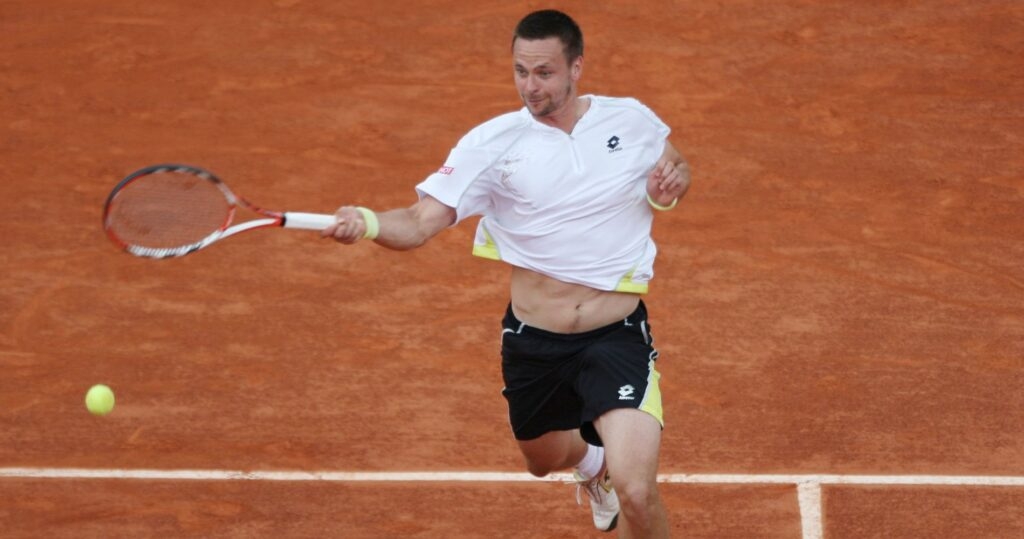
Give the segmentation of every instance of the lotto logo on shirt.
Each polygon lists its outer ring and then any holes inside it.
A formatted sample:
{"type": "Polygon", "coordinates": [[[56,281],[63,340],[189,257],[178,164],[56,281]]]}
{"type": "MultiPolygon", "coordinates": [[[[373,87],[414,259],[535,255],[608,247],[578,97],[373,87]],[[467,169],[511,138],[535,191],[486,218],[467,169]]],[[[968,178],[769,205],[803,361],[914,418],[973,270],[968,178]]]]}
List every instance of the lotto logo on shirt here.
{"type": "Polygon", "coordinates": [[[621,139],[617,136],[612,136],[607,142],[606,146],[610,149],[608,153],[612,153],[620,151],[623,149],[620,145],[621,139]]]}
{"type": "Polygon", "coordinates": [[[454,167],[444,166],[443,166],[439,168],[438,173],[444,175],[450,175],[455,171],[454,167]]]}

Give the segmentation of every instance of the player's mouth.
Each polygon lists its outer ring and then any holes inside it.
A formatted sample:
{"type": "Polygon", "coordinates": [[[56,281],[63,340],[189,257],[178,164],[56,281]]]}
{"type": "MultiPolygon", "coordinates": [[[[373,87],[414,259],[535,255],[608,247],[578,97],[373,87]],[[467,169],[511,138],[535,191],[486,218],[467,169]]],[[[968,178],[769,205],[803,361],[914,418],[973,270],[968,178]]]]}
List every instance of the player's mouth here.
{"type": "Polygon", "coordinates": [[[538,99],[536,100],[528,100],[527,104],[530,109],[535,112],[545,109],[546,105],[546,99],[538,99]]]}

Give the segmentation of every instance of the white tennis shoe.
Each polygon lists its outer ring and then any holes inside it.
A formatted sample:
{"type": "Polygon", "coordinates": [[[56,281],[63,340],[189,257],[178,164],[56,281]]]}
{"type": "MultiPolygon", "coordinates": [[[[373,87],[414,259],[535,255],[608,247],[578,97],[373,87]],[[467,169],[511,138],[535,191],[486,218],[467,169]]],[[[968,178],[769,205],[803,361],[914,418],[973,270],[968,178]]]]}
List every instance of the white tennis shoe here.
{"type": "Polygon", "coordinates": [[[618,498],[610,482],[607,472],[589,480],[584,479],[578,472],[573,472],[577,485],[576,497],[578,505],[582,505],[582,493],[586,492],[590,502],[594,524],[597,529],[607,532],[615,529],[620,509],[618,498]]]}

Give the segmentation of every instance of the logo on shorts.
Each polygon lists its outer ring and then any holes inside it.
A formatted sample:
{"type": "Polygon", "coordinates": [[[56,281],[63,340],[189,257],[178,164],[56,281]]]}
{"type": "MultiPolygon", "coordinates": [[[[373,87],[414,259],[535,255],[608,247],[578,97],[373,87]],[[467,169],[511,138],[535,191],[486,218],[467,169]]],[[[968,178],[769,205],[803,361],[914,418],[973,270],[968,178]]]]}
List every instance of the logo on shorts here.
{"type": "Polygon", "coordinates": [[[450,175],[455,171],[454,167],[444,166],[442,166],[438,171],[439,174],[446,175],[450,175]]]}
{"type": "Polygon", "coordinates": [[[633,400],[636,398],[632,395],[635,391],[635,388],[631,385],[627,384],[619,388],[618,392],[619,394],[619,400],[633,400]]]}

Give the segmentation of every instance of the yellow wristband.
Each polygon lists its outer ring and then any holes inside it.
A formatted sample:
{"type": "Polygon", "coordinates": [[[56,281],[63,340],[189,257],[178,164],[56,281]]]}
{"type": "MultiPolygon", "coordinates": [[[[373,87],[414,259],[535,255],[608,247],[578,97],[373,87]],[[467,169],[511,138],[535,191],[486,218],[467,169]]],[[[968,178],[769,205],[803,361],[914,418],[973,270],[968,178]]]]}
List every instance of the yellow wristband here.
{"type": "Polygon", "coordinates": [[[654,201],[650,194],[647,194],[647,200],[650,206],[657,210],[662,211],[667,211],[672,209],[677,206],[678,201],[678,197],[673,200],[670,205],[666,206],[659,205],[658,203],[654,201]]]}
{"type": "Polygon", "coordinates": [[[372,240],[377,238],[379,231],[379,221],[377,215],[370,209],[363,207],[356,207],[356,209],[362,216],[366,226],[366,230],[363,238],[372,240]]]}

